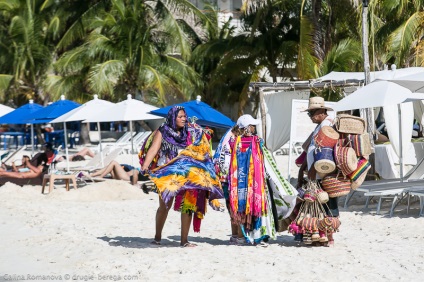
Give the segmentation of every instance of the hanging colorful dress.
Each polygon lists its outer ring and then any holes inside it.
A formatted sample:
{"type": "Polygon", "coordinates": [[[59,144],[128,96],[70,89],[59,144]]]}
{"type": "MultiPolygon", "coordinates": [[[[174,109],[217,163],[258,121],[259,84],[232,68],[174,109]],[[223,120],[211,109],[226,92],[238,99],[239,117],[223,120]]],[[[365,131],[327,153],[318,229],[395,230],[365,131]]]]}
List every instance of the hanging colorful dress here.
{"type": "Polygon", "coordinates": [[[266,241],[270,238],[275,238],[276,234],[274,217],[272,211],[272,204],[265,178],[265,169],[264,158],[261,146],[262,140],[256,136],[238,136],[233,146],[230,169],[229,186],[229,195],[230,199],[231,215],[233,222],[239,225],[247,242],[252,244],[259,243],[263,240],[266,241]]]}
{"type": "Polygon", "coordinates": [[[217,175],[214,168],[211,157],[210,139],[210,135],[197,124],[188,124],[188,133],[188,146],[184,149],[174,158],[167,163],[150,170],[150,178],[155,184],[159,193],[165,204],[169,203],[171,199],[175,197],[174,209],[186,213],[193,213],[193,228],[195,232],[199,232],[202,218],[203,219],[207,209],[208,201],[212,208],[219,210],[220,206],[218,199],[224,198],[223,192],[217,175]]]}

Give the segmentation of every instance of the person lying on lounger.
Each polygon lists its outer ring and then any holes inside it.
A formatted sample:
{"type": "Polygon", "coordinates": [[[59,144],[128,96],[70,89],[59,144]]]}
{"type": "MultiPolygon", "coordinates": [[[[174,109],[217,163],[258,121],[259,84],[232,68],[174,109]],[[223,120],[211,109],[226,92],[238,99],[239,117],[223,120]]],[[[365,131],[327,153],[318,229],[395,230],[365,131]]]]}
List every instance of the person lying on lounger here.
{"type": "MultiPolygon", "coordinates": [[[[88,156],[92,158],[95,156],[94,152],[89,149],[90,148],[85,147],[75,154],[70,156],[69,159],[71,161],[81,161],[85,160],[85,156],[88,156]]],[[[59,162],[67,160],[65,155],[60,155],[62,156],[57,156],[55,160],[59,162]]]]}
{"type": "Polygon", "coordinates": [[[15,178],[34,178],[40,176],[45,170],[45,165],[47,161],[46,157],[42,153],[36,155],[36,159],[33,158],[30,162],[29,158],[23,158],[23,166],[28,169],[19,171],[0,171],[0,178],[4,177],[15,178]]]}
{"type": "Polygon", "coordinates": [[[111,161],[107,166],[93,173],[89,174],[90,177],[104,177],[110,173],[113,179],[130,181],[134,185],[138,183],[136,182],[140,180],[142,181],[146,181],[150,179],[140,173],[140,169],[133,167],[129,165],[122,165],[115,161],[111,161]]]}
{"type": "Polygon", "coordinates": [[[12,161],[12,165],[8,165],[4,163],[1,164],[0,171],[11,171],[16,172],[21,171],[28,171],[28,168],[25,166],[26,160],[30,160],[30,157],[26,155],[25,154],[22,158],[21,165],[16,165],[16,160],[14,160],[12,161]]]}

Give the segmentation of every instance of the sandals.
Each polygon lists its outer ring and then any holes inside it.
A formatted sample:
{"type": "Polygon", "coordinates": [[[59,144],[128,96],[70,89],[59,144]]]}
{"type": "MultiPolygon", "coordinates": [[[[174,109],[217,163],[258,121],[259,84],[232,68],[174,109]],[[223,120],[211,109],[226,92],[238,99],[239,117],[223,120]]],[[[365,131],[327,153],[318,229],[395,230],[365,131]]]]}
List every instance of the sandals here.
{"type": "Polygon", "coordinates": [[[184,244],[180,247],[186,248],[186,247],[190,248],[193,247],[197,247],[197,244],[187,242],[187,243],[184,244]]]}
{"type": "Polygon", "coordinates": [[[159,246],[161,245],[160,241],[154,240],[150,243],[150,244],[154,245],[159,246]]]}

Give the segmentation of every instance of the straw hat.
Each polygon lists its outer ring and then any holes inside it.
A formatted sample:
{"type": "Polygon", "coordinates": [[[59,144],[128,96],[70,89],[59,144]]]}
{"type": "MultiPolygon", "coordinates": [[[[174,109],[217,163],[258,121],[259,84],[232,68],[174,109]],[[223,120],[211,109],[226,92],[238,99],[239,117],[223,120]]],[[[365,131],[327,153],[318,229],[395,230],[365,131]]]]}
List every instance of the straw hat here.
{"type": "Polygon", "coordinates": [[[333,109],[325,106],[325,103],[324,98],[320,97],[312,97],[308,99],[310,100],[309,101],[308,108],[305,110],[303,112],[315,110],[320,109],[325,109],[331,111],[333,111],[333,109]]]}

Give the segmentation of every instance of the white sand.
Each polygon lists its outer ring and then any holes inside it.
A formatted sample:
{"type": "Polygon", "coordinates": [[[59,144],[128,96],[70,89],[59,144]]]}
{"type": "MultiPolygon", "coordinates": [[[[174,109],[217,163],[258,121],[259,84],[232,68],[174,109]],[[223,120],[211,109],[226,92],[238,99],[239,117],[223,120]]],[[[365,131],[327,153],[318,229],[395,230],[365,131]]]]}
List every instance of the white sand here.
{"type": "MultiPolygon", "coordinates": [[[[165,226],[161,248],[150,245],[154,232],[154,219],[157,206],[157,195],[153,193],[146,195],[141,190],[121,181],[110,181],[83,186],[66,192],[63,185],[57,185],[51,195],[42,195],[40,186],[29,186],[21,187],[8,183],[0,188],[0,280],[23,280],[21,276],[51,281],[59,280],[35,275],[59,275],[63,279],[69,278],[78,281],[108,281],[130,279],[139,281],[275,281],[420,281],[424,267],[424,218],[418,218],[418,206],[415,202],[407,216],[404,203],[397,208],[392,219],[387,216],[389,202],[383,206],[383,215],[375,215],[375,202],[370,206],[370,210],[363,210],[364,197],[356,197],[349,208],[341,212],[341,231],[335,235],[336,244],[334,248],[298,246],[291,235],[286,232],[280,234],[267,248],[229,245],[230,226],[228,213],[209,210],[199,233],[190,232],[190,240],[199,245],[195,248],[179,248],[180,228],[179,213],[171,211],[165,226]]],[[[279,156],[278,161],[282,168],[286,166],[284,157],[279,156]]]]}

